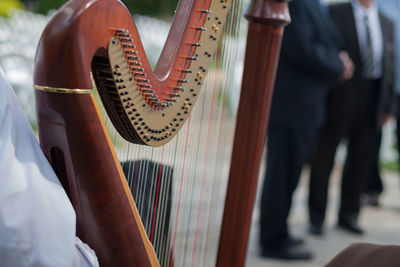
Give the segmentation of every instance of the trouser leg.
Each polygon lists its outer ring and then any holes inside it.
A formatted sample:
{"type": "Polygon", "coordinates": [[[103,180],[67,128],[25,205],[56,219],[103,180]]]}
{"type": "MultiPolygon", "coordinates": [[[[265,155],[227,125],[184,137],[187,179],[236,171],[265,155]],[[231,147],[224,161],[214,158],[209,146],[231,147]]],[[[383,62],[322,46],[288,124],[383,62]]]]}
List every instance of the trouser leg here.
{"type": "Polygon", "coordinates": [[[265,250],[279,246],[279,242],[287,237],[287,227],[285,217],[285,212],[286,190],[285,190],[287,181],[288,171],[287,165],[289,161],[289,149],[287,139],[288,133],[279,127],[274,127],[270,126],[268,133],[267,146],[267,167],[262,192],[260,210],[260,236],[261,245],[265,250]]]}
{"type": "Polygon", "coordinates": [[[369,194],[381,194],[383,191],[383,185],[380,174],[379,165],[379,156],[382,136],[382,132],[381,130],[377,133],[376,138],[372,152],[371,166],[370,171],[367,175],[367,182],[366,193],[369,194]]]}
{"type": "Polygon", "coordinates": [[[267,169],[264,182],[260,208],[261,208],[260,229],[261,238],[260,239],[263,249],[281,249],[285,244],[288,234],[287,218],[291,207],[292,195],[298,183],[300,176],[301,170],[308,155],[308,150],[311,145],[312,139],[312,134],[291,130],[283,127],[274,127],[270,125],[268,140],[267,161],[267,169]]]}
{"type": "Polygon", "coordinates": [[[365,133],[359,136],[355,136],[349,140],[348,149],[348,154],[344,168],[341,189],[341,201],[339,215],[339,220],[356,220],[358,216],[360,208],[360,198],[361,194],[364,190],[365,182],[368,172],[371,160],[372,159],[370,145],[374,138],[374,133],[365,133]]]}
{"type": "Polygon", "coordinates": [[[324,221],[325,216],[328,191],[329,179],[334,163],[335,156],[337,148],[343,134],[339,129],[341,129],[332,124],[326,124],[319,133],[314,151],[312,157],[309,190],[309,196],[308,203],[310,222],[314,225],[322,225],[324,221]]]}

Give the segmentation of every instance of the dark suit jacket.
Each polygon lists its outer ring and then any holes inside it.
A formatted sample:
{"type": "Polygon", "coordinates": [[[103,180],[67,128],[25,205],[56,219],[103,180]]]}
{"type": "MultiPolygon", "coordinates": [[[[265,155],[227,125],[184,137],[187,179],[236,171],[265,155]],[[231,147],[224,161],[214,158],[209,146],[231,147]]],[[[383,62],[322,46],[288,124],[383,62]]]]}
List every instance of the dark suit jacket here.
{"type": "MultiPolygon", "coordinates": [[[[355,65],[355,72],[352,79],[344,83],[339,85],[331,90],[328,102],[328,118],[337,124],[348,126],[358,111],[355,102],[363,93],[363,82],[365,82],[362,77],[363,65],[353,11],[351,3],[341,3],[330,6],[330,10],[332,18],[337,26],[343,37],[345,42],[346,48],[355,65]]],[[[391,113],[393,110],[393,104],[394,62],[394,57],[393,26],[392,22],[381,13],[379,15],[383,38],[383,78],[378,93],[377,106],[375,114],[375,124],[379,127],[378,123],[384,113],[391,113]]]]}
{"type": "Polygon", "coordinates": [[[314,127],[322,123],[324,115],[326,97],[329,86],[338,78],[343,71],[343,65],[338,56],[341,46],[343,46],[343,41],[334,24],[330,19],[328,11],[324,11],[317,0],[297,0],[289,3],[289,8],[292,21],[285,29],[283,40],[270,116],[270,125],[277,124],[288,126],[297,129],[314,127]]]}

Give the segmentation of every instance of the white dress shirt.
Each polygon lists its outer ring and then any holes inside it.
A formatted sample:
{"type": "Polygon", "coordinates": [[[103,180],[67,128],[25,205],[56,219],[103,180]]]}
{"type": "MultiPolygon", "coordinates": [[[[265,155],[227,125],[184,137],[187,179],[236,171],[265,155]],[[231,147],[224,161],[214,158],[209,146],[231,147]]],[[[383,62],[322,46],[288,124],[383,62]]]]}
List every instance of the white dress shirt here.
{"type": "Polygon", "coordinates": [[[33,132],[25,117],[13,90],[5,79],[0,68],[0,266],[5,267],[62,267],[85,266],[98,266],[96,255],[88,246],[75,237],[75,228],[76,220],[74,211],[66,194],[48,162],[44,156],[33,132]]]}
{"type": "Polygon", "coordinates": [[[367,15],[368,19],[370,32],[372,40],[373,53],[373,57],[374,67],[370,78],[377,79],[382,77],[382,67],[383,45],[383,40],[381,27],[379,17],[377,6],[373,4],[368,8],[364,7],[358,0],[353,0],[352,3],[357,33],[361,55],[364,60],[367,56],[367,40],[366,27],[364,21],[364,19],[367,15]]]}

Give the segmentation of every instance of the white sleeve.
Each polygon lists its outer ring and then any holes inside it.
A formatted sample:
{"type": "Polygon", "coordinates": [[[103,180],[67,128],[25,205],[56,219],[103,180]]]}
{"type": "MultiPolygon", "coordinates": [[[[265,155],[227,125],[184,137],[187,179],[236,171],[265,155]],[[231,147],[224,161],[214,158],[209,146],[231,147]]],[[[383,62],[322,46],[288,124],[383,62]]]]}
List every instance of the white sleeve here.
{"type": "Polygon", "coordinates": [[[94,251],[75,237],[75,228],[76,220],[74,211],[65,192],[60,184],[51,167],[42,152],[34,134],[25,117],[17,99],[13,91],[0,69],[0,265],[5,267],[34,266],[64,267],[79,266],[99,266],[94,251]]]}

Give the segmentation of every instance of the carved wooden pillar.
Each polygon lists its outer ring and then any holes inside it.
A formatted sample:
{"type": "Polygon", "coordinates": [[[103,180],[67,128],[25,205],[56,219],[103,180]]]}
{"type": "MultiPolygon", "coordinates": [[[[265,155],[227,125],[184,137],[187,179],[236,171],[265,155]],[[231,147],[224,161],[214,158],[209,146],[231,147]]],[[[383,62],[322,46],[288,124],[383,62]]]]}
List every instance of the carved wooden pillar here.
{"type": "Polygon", "coordinates": [[[222,267],[245,266],[248,240],[254,203],[257,189],[258,177],[266,135],[270,108],[284,26],[290,22],[287,1],[269,0],[253,0],[250,5],[245,15],[249,22],[248,36],[242,85],[233,150],[228,188],[227,192],[216,266],[222,267]]]}

